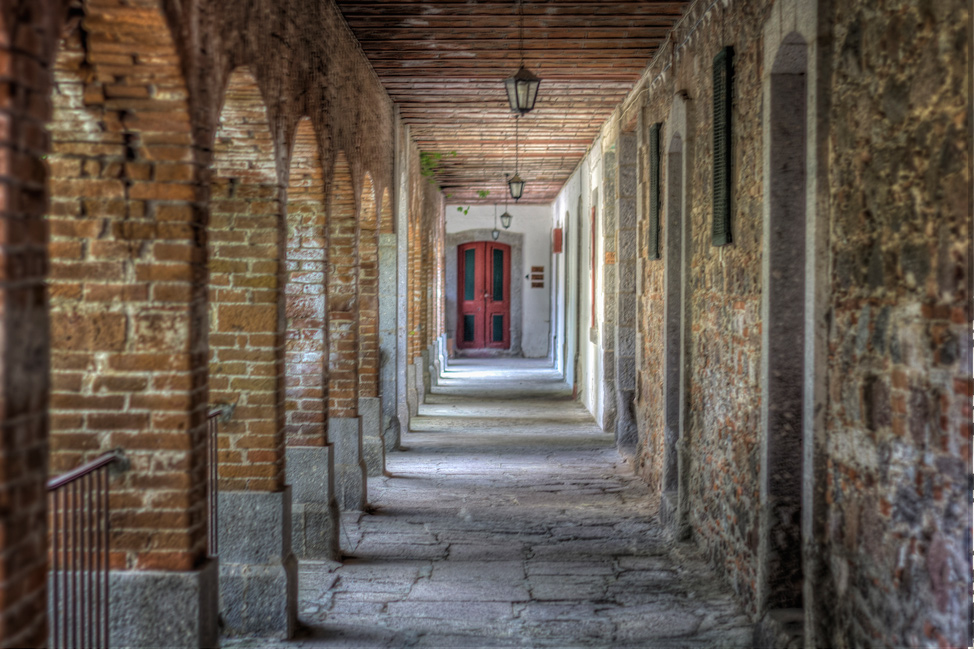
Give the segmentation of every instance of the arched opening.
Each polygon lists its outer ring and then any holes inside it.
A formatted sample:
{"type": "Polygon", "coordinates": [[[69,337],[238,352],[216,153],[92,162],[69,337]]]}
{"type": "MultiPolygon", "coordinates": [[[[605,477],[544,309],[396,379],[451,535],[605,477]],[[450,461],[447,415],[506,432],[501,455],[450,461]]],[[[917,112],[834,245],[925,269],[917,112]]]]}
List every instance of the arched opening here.
{"type": "MultiPolygon", "coordinates": [[[[136,0],[125,4],[71,3],[53,67],[48,188],[50,348],[50,474],[62,474],[116,447],[125,452],[129,469],[110,477],[111,572],[110,641],[116,645],[167,643],[170,625],[155,625],[134,613],[141,601],[153,601],[165,614],[193,616],[205,621],[191,632],[201,645],[217,642],[216,620],[200,616],[217,605],[215,563],[207,560],[205,389],[204,337],[198,322],[205,322],[204,269],[196,150],[192,137],[188,93],[169,26],[157,3],[136,0]],[[172,590],[159,589],[158,571],[166,572],[172,590]]],[[[81,608],[93,605],[91,593],[52,585],[52,601],[46,610],[56,613],[64,607],[54,596],[70,595],[81,608]]],[[[50,541],[81,551],[65,534],[67,508],[54,513],[61,530],[50,541]]],[[[52,582],[78,565],[53,564],[52,582]]],[[[51,639],[68,630],[54,622],[51,639]]]]}
{"type": "Polygon", "coordinates": [[[284,251],[286,242],[275,144],[261,91],[251,71],[244,66],[230,73],[213,148],[210,227],[208,231],[210,318],[210,405],[223,413],[219,427],[219,491],[220,610],[225,632],[232,634],[270,634],[290,638],[295,622],[296,564],[291,550],[291,490],[285,485],[284,322],[284,251]]]}
{"type": "Polygon", "coordinates": [[[379,396],[380,351],[379,346],[379,230],[380,221],[373,180],[370,173],[365,173],[359,200],[360,209],[359,226],[360,230],[359,247],[359,393],[358,409],[362,422],[363,444],[363,456],[368,476],[382,476],[385,468],[381,407],[379,396]]]}
{"type": "Polygon", "coordinates": [[[335,560],[339,558],[339,514],[335,498],[333,446],[328,443],[327,419],[328,399],[328,357],[327,266],[328,226],[325,207],[325,185],[318,138],[311,120],[305,117],[298,122],[293,139],[288,180],[286,228],[285,353],[285,419],[287,482],[292,488],[292,547],[300,559],[335,560]]]}
{"type": "Polygon", "coordinates": [[[805,308],[806,158],[807,46],[801,37],[793,33],[784,39],[771,71],[768,98],[766,159],[763,316],[763,389],[762,400],[763,440],[761,493],[763,509],[760,567],[761,573],[759,610],[801,609],[803,584],[802,557],[803,411],[804,382],[805,308]]]}
{"type": "Polygon", "coordinates": [[[281,296],[280,187],[276,169],[274,144],[262,95],[248,67],[234,69],[229,78],[213,152],[210,226],[208,230],[210,318],[210,408],[233,405],[233,414],[220,427],[220,489],[230,491],[279,491],[283,486],[283,348],[281,296]]]}
{"type": "Polygon", "coordinates": [[[366,504],[366,472],[362,455],[362,432],[358,406],[359,390],[359,239],[360,233],[358,195],[355,189],[350,164],[344,152],[338,151],[327,196],[328,232],[327,282],[328,302],[329,367],[328,378],[328,439],[335,444],[336,494],[338,505],[342,510],[363,510],[366,504]]]}
{"type": "Polygon", "coordinates": [[[326,273],[327,223],[324,205],[324,181],[316,136],[310,118],[303,118],[297,126],[291,157],[287,197],[286,290],[286,343],[285,360],[286,382],[286,417],[285,428],[288,446],[323,446],[326,442],[326,409],[328,393],[325,372],[327,361],[326,331],[327,327],[326,298],[326,273]]]}
{"type": "Polygon", "coordinates": [[[360,196],[359,283],[359,397],[378,398],[378,229],[379,221],[374,187],[371,174],[365,173],[360,196]]]}

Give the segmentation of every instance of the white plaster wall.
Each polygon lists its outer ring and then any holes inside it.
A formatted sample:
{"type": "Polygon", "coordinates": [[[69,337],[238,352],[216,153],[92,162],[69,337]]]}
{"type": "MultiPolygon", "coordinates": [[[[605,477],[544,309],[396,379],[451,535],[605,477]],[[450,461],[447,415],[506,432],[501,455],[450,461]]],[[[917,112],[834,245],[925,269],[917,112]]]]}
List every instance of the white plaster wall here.
{"type": "MultiPolygon", "coordinates": [[[[516,205],[509,201],[507,209],[514,217],[509,231],[524,234],[523,271],[520,277],[512,275],[511,282],[521,281],[523,286],[522,321],[522,350],[525,357],[542,358],[548,356],[550,329],[551,254],[552,205],[516,205]],[[543,266],[545,270],[545,285],[543,289],[531,287],[531,282],[524,276],[529,274],[532,266],[543,266]]],[[[469,206],[467,215],[457,211],[458,204],[446,206],[446,230],[447,234],[473,229],[493,227],[494,209],[492,205],[469,206]]],[[[498,216],[505,210],[502,202],[497,208],[498,216]]],[[[502,228],[498,218],[498,230],[502,228]]]]}
{"type": "MultiPolygon", "coordinates": [[[[598,343],[601,335],[592,342],[591,299],[592,284],[591,237],[592,233],[591,212],[593,192],[598,190],[602,172],[600,140],[596,140],[591,149],[559,193],[552,207],[552,223],[561,223],[567,230],[562,277],[556,305],[562,315],[565,334],[569,343],[564,352],[556,350],[557,355],[563,353],[567,356],[558,360],[569,383],[577,386],[582,404],[601,422],[603,405],[601,354],[598,343]],[[578,376],[574,376],[576,345],[578,346],[578,376]],[[577,320],[574,311],[576,300],[579,311],[577,320]]],[[[602,260],[604,256],[601,233],[601,207],[596,204],[599,225],[596,232],[596,319],[600,320],[603,312],[602,279],[602,260]]],[[[598,322],[600,335],[602,323],[598,322]]]]}

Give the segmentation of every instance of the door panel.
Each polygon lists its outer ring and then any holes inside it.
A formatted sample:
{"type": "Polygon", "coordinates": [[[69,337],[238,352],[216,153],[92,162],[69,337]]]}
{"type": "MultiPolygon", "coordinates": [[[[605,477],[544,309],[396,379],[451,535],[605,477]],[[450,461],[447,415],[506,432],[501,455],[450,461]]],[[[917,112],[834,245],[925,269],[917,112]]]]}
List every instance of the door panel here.
{"type": "Polygon", "coordinates": [[[485,348],[506,349],[510,347],[510,246],[489,242],[475,242],[458,246],[458,313],[456,345],[458,349],[481,349],[485,348]]]}

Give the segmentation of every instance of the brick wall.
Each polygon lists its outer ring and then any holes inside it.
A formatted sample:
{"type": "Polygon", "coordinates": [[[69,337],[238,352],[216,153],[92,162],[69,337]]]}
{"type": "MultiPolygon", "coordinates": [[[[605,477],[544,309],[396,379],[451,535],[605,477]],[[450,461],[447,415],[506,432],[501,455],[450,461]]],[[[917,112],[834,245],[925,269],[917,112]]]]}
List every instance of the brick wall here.
{"type": "Polygon", "coordinates": [[[204,551],[202,444],[205,369],[200,356],[204,346],[197,323],[204,300],[199,288],[203,256],[200,246],[193,146],[188,95],[163,15],[151,2],[93,4],[85,17],[78,10],[69,17],[67,36],[55,63],[49,185],[51,350],[51,471],[59,474],[115,446],[125,449],[132,466],[112,487],[113,567],[186,570],[198,563],[204,551]]]}
{"type": "Polygon", "coordinates": [[[325,423],[327,396],[327,383],[325,379],[327,314],[326,310],[325,279],[327,245],[323,177],[317,142],[310,119],[305,118],[299,122],[294,141],[289,178],[287,210],[286,359],[286,435],[288,445],[319,446],[326,442],[325,423]]]}
{"type": "Polygon", "coordinates": [[[0,245],[4,258],[0,280],[0,337],[4,342],[0,352],[0,401],[3,407],[0,423],[0,629],[0,647],[43,646],[46,642],[46,490],[48,442],[47,402],[49,385],[48,358],[48,314],[44,284],[47,234],[43,219],[46,208],[45,185],[48,173],[40,158],[49,151],[49,139],[43,127],[50,114],[50,55],[56,40],[61,13],[55,2],[28,0],[0,4],[0,66],[7,71],[0,83],[0,109],[8,122],[0,138],[0,154],[8,165],[0,180],[0,245]]]}
{"type": "Polygon", "coordinates": [[[327,260],[329,357],[328,389],[329,417],[358,417],[359,375],[359,298],[358,294],[359,266],[358,246],[360,225],[358,220],[359,208],[350,166],[344,152],[339,152],[335,162],[330,186],[327,194],[329,239],[327,260]]]}
{"type": "Polygon", "coordinates": [[[198,565],[205,552],[204,430],[208,387],[213,387],[213,402],[248,397],[237,411],[237,425],[249,428],[225,448],[222,459],[261,470],[225,477],[228,487],[273,488],[280,485],[283,418],[283,307],[256,318],[242,313],[272,302],[279,289],[285,237],[280,223],[259,225],[261,209],[277,215],[278,179],[238,192],[228,178],[244,178],[257,167],[221,175],[209,166],[225,154],[218,136],[229,72],[247,65],[271,101],[261,126],[249,133],[265,148],[258,167],[287,169],[291,140],[302,117],[314,115],[314,132],[329,160],[339,148],[356,151],[355,167],[370,173],[377,196],[391,187],[394,127],[392,105],[333,4],[294,0],[229,5],[215,0],[91,0],[68,18],[72,34],[57,61],[58,92],[51,91],[65,3],[42,0],[10,0],[0,5],[0,60],[7,71],[0,106],[10,121],[2,148],[12,161],[0,198],[6,271],[0,283],[5,325],[2,371],[5,409],[0,456],[0,506],[5,512],[0,533],[0,643],[7,647],[44,645],[45,497],[48,452],[46,401],[51,382],[51,472],[61,472],[111,447],[123,446],[133,467],[113,484],[113,565],[118,568],[188,570],[198,565]],[[212,243],[228,274],[244,269],[255,282],[233,297],[233,279],[214,272],[223,301],[214,304],[214,335],[226,335],[214,349],[216,368],[213,386],[208,386],[207,225],[211,190],[214,198],[212,243]],[[50,340],[44,283],[48,229],[40,225],[45,211],[50,218],[50,340]],[[237,215],[240,200],[253,222],[233,236],[224,228],[227,215],[237,215]],[[255,250],[232,250],[234,236],[242,234],[255,250]],[[259,353],[250,358],[228,344],[229,337],[259,353]],[[269,425],[254,426],[258,409],[269,425]]]}
{"type": "Polygon", "coordinates": [[[408,193],[409,199],[408,234],[408,264],[409,272],[407,284],[408,302],[408,331],[407,358],[410,363],[444,331],[441,320],[444,270],[442,243],[445,238],[445,205],[443,196],[437,187],[419,173],[419,150],[411,144],[409,155],[408,193]]]}
{"type": "Polygon", "coordinates": [[[248,68],[239,68],[230,75],[214,149],[208,239],[210,329],[209,334],[210,365],[209,370],[210,406],[234,405],[232,418],[220,424],[219,444],[220,484],[222,489],[273,491],[283,486],[283,332],[281,324],[282,245],[280,192],[275,164],[274,144],[267,122],[266,111],[255,79],[248,68]]]}

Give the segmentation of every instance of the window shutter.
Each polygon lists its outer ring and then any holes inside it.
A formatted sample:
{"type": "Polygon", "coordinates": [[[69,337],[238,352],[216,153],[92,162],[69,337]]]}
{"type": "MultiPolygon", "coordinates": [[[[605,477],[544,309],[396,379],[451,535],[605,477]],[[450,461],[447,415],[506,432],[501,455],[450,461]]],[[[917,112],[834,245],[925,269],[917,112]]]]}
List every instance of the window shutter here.
{"type": "Polygon", "coordinates": [[[650,127],[649,134],[649,209],[648,258],[652,260],[660,259],[659,232],[660,192],[660,136],[662,123],[655,123],[650,127]]]}
{"type": "Polygon", "coordinates": [[[713,210],[712,242],[716,247],[731,243],[731,129],[732,83],[733,71],[732,67],[733,47],[727,46],[718,53],[713,62],[713,210]]]}

